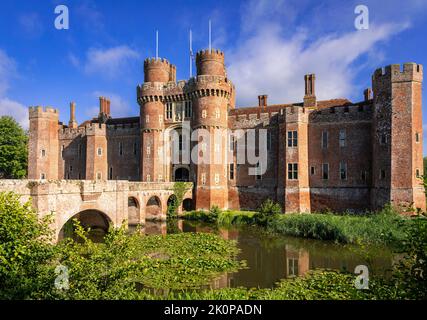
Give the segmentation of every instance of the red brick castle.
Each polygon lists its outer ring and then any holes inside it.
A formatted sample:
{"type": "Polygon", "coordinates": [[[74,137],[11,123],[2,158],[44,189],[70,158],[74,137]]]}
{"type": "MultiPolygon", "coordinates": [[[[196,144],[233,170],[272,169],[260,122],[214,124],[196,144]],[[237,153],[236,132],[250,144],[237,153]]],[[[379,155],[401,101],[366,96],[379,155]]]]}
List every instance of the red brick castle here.
{"type": "Polygon", "coordinates": [[[185,81],[176,81],[176,67],[164,59],[147,59],[144,63],[144,83],[137,87],[137,100],[141,110],[138,117],[112,118],[110,108],[110,100],[101,96],[98,117],[78,125],[75,119],[75,103],[70,104],[70,117],[68,125],[60,123],[57,109],[36,107],[30,107],[29,179],[120,180],[151,182],[184,181],[194,182],[192,208],[209,208],[217,204],[220,208],[241,209],[255,209],[266,197],[278,201],[286,212],[308,212],[329,208],[335,210],[359,210],[379,208],[390,202],[425,209],[425,196],[421,177],[423,173],[422,126],[422,66],[414,63],[389,66],[376,70],[372,77],[372,89],[365,89],[363,101],[354,103],[346,99],[316,100],[315,74],[305,75],[305,95],[300,102],[268,106],[267,96],[258,96],[258,107],[235,108],[236,89],[226,74],[223,52],[216,50],[204,50],[196,54],[197,76],[185,81]],[[250,174],[251,163],[238,163],[237,158],[237,143],[246,139],[245,135],[236,138],[232,132],[260,131],[266,130],[266,167],[257,174],[250,174]],[[195,148],[194,157],[200,158],[209,154],[210,159],[215,156],[221,161],[206,163],[202,161],[173,163],[167,160],[171,153],[166,142],[171,140],[172,132],[178,134],[179,158],[183,160],[182,150],[195,148]],[[232,134],[220,135],[214,142],[203,145],[203,137],[188,143],[183,138],[183,123],[189,123],[190,131],[202,129],[212,136],[229,128],[232,134]]]}

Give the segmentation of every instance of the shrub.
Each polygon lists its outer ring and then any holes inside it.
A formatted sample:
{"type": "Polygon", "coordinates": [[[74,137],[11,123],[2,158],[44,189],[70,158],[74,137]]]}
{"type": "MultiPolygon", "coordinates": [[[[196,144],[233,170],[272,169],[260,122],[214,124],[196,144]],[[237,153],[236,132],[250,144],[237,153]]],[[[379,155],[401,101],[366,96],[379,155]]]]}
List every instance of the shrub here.
{"type": "Polygon", "coordinates": [[[280,204],[274,202],[270,199],[268,199],[263,202],[258,210],[258,211],[254,216],[254,220],[257,224],[266,226],[268,221],[269,220],[273,217],[282,213],[282,209],[280,205],[280,204]]]}

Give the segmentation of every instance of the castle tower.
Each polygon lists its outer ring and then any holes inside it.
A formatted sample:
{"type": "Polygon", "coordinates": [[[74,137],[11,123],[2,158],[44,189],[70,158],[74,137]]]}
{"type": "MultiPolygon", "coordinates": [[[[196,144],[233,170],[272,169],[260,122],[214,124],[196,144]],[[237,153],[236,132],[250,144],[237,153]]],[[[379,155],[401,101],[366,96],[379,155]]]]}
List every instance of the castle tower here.
{"type": "Polygon", "coordinates": [[[28,179],[58,179],[58,174],[59,140],[58,134],[59,126],[59,115],[58,110],[48,107],[44,108],[40,107],[29,107],[29,119],[30,123],[29,132],[29,142],[28,149],[29,153],[28,164],[28,179]]]}
{"type": "Polygon", "coordinates": [[[423,75],[422,66],[414,63],[405,63],[402,70],[400,65],[392,65],[376,70],[372,78],[372,84],[374,95],[374,114],[372,130],[373,152],[372,192],[371,196],[373,208],[379,208],[389,202],[408,205],[412,204],[417,208],[425,209],[425,196],[421,178],[423,174],[422,131],[422,83],[423,75]]]}
{"type": "Polygon", "coordinates": [[[197,157],[197,164],[193,164],[193,171],[196,175],[195,184],[195,204],[196,208],[208,209],[215,205],[224,208],[228,208],[228,167],[226,155],[228,149],[227,144],[228,109],[231,98],[232,85],[226,77],[223,52],[216,50],[207,50],[198,52],[196,56],[197,74],[192,95],[193,99],[193,106],[194,118],[192,122],[192,130],[198,130],[197,157]]]}
{"type": "Polygon", "coordinates": [[[102,123],[93,123],[86,126],[86,140],[87,138],[86,147],[86,180],[108,180],[107,144],[106,129],[106,125],[102,123]]]}
{"type": "Polygon", "coordinates": [[[162,139],[164,134],[164,110],[163,87],[167,82],[176,82],[176,68],[164,59],[157,59],[151,58],[144,61],[144,85],[138,86],[137,91],[138,102],[140,106],[141,148],[141,181],[151,182],[154,181],[163,181],[165,178],[165,165],[163,161],[164,154],[161,153],[163,143],[162,139]]]}

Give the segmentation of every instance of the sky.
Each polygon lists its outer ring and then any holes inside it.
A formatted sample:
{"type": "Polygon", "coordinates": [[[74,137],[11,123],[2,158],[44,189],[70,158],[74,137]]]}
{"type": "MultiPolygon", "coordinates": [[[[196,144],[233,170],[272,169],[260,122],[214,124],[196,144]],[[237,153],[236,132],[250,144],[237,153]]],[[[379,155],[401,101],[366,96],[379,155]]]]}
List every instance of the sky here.
{"type": "MultiPolygon", "coordinates": [[[[61,121],[68,123],[70,101],[76,101],[76,116],[79,123],[96,116],[99,108],[98,96],[110,97],[112,117],[136,116],[140,113],[136,99],[136,86],[143,82],[143,60],[156,54],[156,29],[159,33],[159,55],[177,66],[177,79],[189,79],[189,29],[193,30],[193,51],[207,48],[209,44],[208,20],[212,26],[212,47],[224,50],[228,77],[236,84],[237,107],[257,105],[257,95],[268,94],[268,104],[300,102],[304,94],[303,74],[316,73],[316,94],[318,99],[347,98],[355,102],[363,100],[363,90],[371,85],[371,76],[376,68],[395,63],[414,62],[427,66],[427,0],[318,1],[306,0],[204,0],[145,1],[45,0],[1,0],[0,5],[0,115],[12,115],[23,127],[28,128],[28,106],[52,106],[59,109],[61,121]],[[59,5],[66,5],[69,13],[69,29],[55,29],[55,7],[59,5]],[[356,6],[363,4],[369,9],[369,29],[355,29],[356,6]]],[[[424,132],[427,133],[427,91],[423,85],[423,112],[424,132]]],[[[427,134],[423,151],[427,154],[427,134]]]]}

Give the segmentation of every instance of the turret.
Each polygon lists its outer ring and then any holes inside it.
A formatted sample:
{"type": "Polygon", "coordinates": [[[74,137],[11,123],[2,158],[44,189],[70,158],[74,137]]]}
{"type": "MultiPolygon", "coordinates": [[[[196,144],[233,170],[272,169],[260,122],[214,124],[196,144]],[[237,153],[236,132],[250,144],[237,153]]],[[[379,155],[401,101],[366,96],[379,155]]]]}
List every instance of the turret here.
{"type": "Polygon", "coordinates": [[[305,107],[315,107],[317,106],[317,102],[315,92],[315,74],[308,74],[304,76],[305,84],[304,106],[305,107]]]}
{"type": "Polygon", "coordinates": [[[144,61],[144,82],[171,82],[169,81],[176,82],[176,68],[174,65],[170,64],[168,60],[161,58],[149,58],[144,61]]]}
{"type": "Polygon", "coordinates": [[[205,50],[197,52],[196,57],[197,75],[210,75],[221,76],[226,77],[226,74],[224,62],[224,53],[218,50],[211,49],[213,50],[205,50]]]}
{"type": "Polygon", "coordinates": [[[59,138],[58,134],[59,126],[59,113],[57,109],[48,107],[44,108],[39,106],[37,107],[29,107],[29,123],[30,121],[28,152],[29,156],[28,163],[28,179],[58,179],[59,138]]]}
{"type": "Polygon", "coordinates": [[[373,151],[372,193],[371,195],[373,207],[378,208],[388,203],[410,205],[425,210],[425,196],[421,178],[423,174],[422,131],[422,84],[423,74],[422,65],[411,63],[406,63],[402,66],[395,64],[376,70],[372,78],[374,111],[372,131],[373,151]]]}

